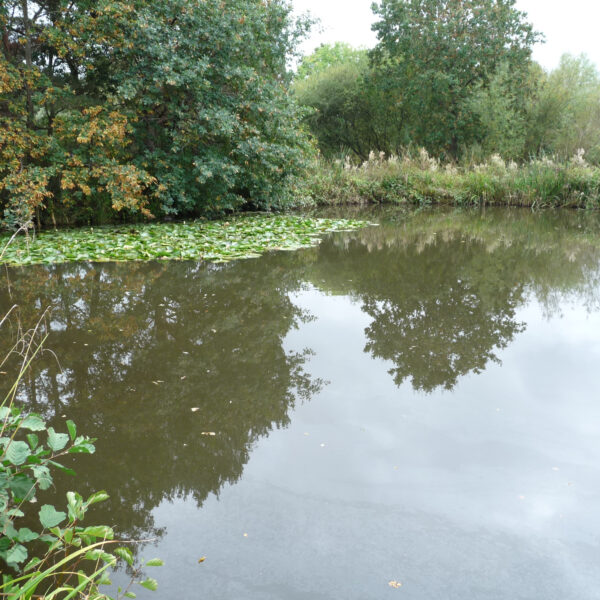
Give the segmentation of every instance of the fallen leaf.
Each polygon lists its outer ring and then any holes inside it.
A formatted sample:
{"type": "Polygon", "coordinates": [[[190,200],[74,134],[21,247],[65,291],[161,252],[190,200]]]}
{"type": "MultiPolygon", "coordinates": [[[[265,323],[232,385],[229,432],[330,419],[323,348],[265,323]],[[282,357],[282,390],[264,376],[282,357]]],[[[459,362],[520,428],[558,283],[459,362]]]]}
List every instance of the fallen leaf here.
{"type": "Polygon", "coordinates": [[[214,432],[202,432],[201,435],[206,436],[216,436],[216,433],[214,432]]]}
{"type": "Polygon", "coordinates": [[[195,408],[191,408],[192,413],[193,412],[196,412],[200,410],[198,407],[193,407],[195,408]]]}
{"type": "Polygon", "coordinates": [[[206,559],[205,555],[203,558],[202,556],[199,560],[198,558],[198,563],[203,563],[206,559]]]}
{"type": "Polygon", "coordinates": [[[396,589],[402,587],[402,583],[394,580],[395,581],[390,581],[388,585],[393,588],[396,589]]]}

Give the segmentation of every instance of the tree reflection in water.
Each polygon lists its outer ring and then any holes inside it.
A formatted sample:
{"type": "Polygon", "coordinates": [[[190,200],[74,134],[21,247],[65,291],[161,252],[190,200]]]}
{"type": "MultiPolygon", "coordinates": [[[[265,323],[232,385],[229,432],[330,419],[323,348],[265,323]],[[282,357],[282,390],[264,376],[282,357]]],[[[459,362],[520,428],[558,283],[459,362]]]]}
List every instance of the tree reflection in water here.
{"type": "Polygon", "coordinates": [[[63,414],[74,420],[82,431],[99,438],[97,457],[76,459],[83,479],[59,482],[59,495],[74,486],[83,493],[106,488],[113,499],[95,512],[94,521],[114,524],[123,536],[145,537],[155,531],[151,511],[164,500],[192,496],[200,506],[207,497],[240,478],[254,443],[275,428],[286,427],[296,402],[312,399],[324,385],[306,370],[310,350],[287,352],[284,341],[289,331],[320,315],[303,313],[293,302],[293,293],[310,284],[325,293],[343,295],[359,303],[372,320],[365,332],[365,361],[375,357],[390,361],[392,376],[398,385],[410,380],[416,390],[452,389],[463,375],[482,372],[523,328],[516,311],[533,297],[551,314],[569,296],[591,308],[598,306],[598,220],[576,214],[557,216],[505,211],[481,215],[470,213],[422,213],[398,220],[384,218],[381,226],[346,235],[330,236],[320,247],[293,253],[269,254],[260,259],[217,266],[183,263],[82,264],[8,270],[7,283],[0,291],[0,314],[18,300],[23,323],[30,324],[45,306],[53,307],[48,345],[60,360],[47,353],[37,361],[20,391],[20,400],[62,428],[63,414]]]}

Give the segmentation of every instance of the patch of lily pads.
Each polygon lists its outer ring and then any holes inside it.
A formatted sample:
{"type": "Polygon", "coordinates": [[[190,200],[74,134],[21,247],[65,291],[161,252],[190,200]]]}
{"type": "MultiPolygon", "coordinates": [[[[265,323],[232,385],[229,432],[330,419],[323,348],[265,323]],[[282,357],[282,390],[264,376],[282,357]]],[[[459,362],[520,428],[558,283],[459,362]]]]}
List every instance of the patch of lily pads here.
{"type": "Polygon", "coordinates": [[[330,232],[351,231],[367,226],[368,222],[349,219],[329,219],[287,215],[280,216],[254,215],[234,218],[228,221],[201,221],[74,229],[43,232],[36,235],[19,235],[2,251],[8,241],[8,237],[0,238],[0,263],[15,265],[49,264],[84,261],[100,262],[119,261],[175,260],[203,260],[213,262],[227,262],[232,260],[257,257],[267,251],[300,249],[317,245],[323,235],[330,232]]]}

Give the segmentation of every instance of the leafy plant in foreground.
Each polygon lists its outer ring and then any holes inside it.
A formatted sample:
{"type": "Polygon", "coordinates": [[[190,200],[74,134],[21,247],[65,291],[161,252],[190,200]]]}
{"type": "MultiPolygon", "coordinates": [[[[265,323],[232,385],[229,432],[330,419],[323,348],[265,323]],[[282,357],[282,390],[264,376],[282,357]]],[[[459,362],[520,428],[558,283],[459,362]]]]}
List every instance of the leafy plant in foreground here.
{"type": "MultiPolygon", "coordinates": [[[[59,510],[53,505],[45,504],[37,510],[36,497],[38,493],[49,489],[53,482],[52,470],[56,469],[71,474],[75,473],[58,461],[69,454],[92,454],[95,450],[94,439],[77,434],[76,425],[70,420],[66,422],[67,433],[58,432],[46,423],[39,414],[24,412],[14,404],[17,388],[24,375],[45,341],[41,336],[41,319],[32,330],[22,333],[0,366],[16,356],[20,358],[20,367],[15,381],[0,405],[0,564],[6,564],[0,585],[0,598],[28,599],[41,594],[46,598],[110,598],[101,592],[99,586],[111,584],[108,573],[121,559],[133,569],[134,563],[132,551],[125,546],[109,550],[114,542],[114,531],[108,526],[81,526],[87,511],[91,506],[108,498],[107,493],[102,491],[92,494],[86,501],[76,492],[68,491],[65,511],[59,510]]],[[[136,581],[147,589],[156,590],[157,584],[153,578],[136,581]]],[[[126,590],[118,589],[118,597],[135,597],[130,585],[126,590]]],[[[162,561],[155,559],[147,562],[145,566],[160,566],[162,561]]],[[[134,568],[134,581],[140,578],[142,571],[134,568]]],[[[0,327],[7,322],[5,317],[0,323],[0,327]]]]}

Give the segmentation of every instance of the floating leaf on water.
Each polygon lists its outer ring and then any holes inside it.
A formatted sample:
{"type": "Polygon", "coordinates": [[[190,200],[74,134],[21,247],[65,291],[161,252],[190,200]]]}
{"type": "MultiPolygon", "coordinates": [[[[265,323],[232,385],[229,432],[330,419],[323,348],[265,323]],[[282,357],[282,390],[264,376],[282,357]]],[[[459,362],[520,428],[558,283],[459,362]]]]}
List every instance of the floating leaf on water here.
{"type": "Polygon", "coordinates": [[[318,245],[322,234],[330,232],[355,230],[370,225],[365,221],[306,218],[295,216],[242,215],[229,223],[223,222],[162,223],[145,225],[139,231],[125,230],[115,227],[101,227],[93,230],[83,229],[41,232],[33,241],[24,237],[17,238],[4,254],[0,262],[14,265],[25,264],[46,264],[85,261],[174,260],[206,260],[216,262],[225,262],[243,258],[256,257],[265,252],[277,249],[292,250],[318,245]]]}
{"type": "Polygon", "coordinates": [[[198,563],[202,563],[205,562],[206,558],[205,556],[203,557],[202,557],[198,559],[198,563]]]}
{"type": "Polygon", "coordinates": [[[394,580],[388,583],[389,587],[396,589],[399,589],[401,586],[402,588],[402,583],[394,580]]]}

